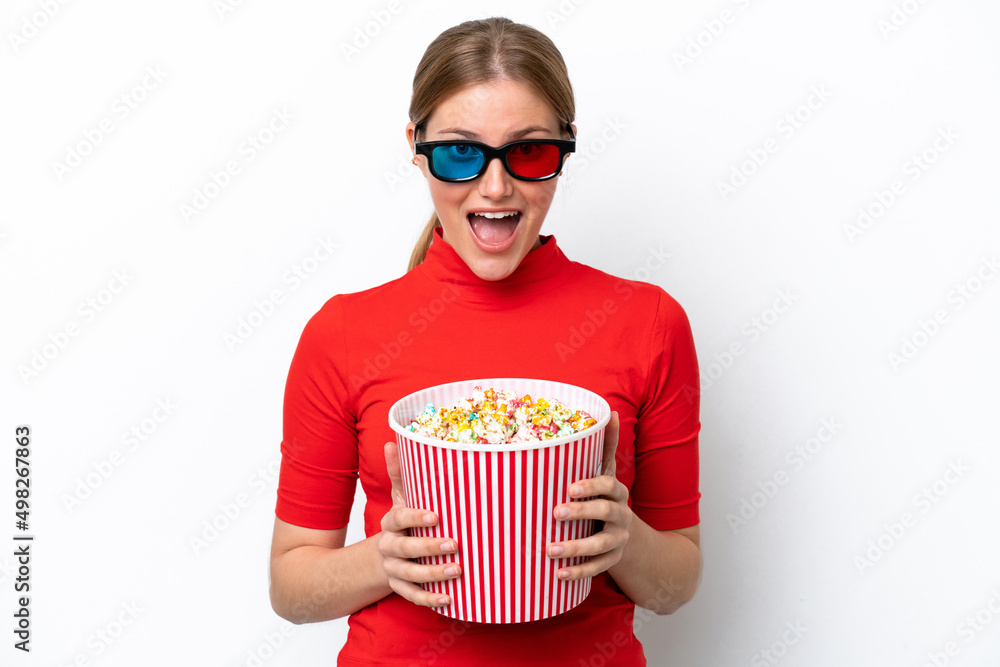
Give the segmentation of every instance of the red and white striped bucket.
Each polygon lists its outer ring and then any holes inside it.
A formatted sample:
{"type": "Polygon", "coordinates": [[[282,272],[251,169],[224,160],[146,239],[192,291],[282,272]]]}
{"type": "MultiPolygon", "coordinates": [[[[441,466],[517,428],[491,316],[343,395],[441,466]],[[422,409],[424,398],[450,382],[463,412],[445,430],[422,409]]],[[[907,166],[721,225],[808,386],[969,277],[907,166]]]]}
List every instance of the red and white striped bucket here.
{"type": "Polygon", "coordinates": [[[571,501],[567,492],[570,483],[601,474],[604,433],[610,418],[610,406],[600,395],[572,385],[544,380],[499,378],[469,380],[440,385],[410,394],[396,402],[389,411],[389,423],[396,434],[404,492],[408,506],[433,511],[440,517],[437,526],[410,529],[410,535],[455,538],[459,546],[459,553],[416,559],[424,565],[460,561],[463,575],[450,581],[421,584],[426,590],[451,596],[452,604],[434,609],[443,615],[464,621],[490,623],[515,623],[540,620],[566,612],[584,601],[591,591],[590,577],[566,583],[555,576],[559,568],[584,563],[589,557],[551,559],[546,552],[549,543],[591,536],[595,528],[593,520],[557,521],[552,516],[555,505],[571,501]],[[437,407],[451,407],[463,398],[471,397],[476,386],[505,390],[558,401],[570,409],[586,411],[599,422],[595,426],[569,436],[542,441],[501,445],[456,443],[418,436],[403,428],[430,403],[437,407]]]}

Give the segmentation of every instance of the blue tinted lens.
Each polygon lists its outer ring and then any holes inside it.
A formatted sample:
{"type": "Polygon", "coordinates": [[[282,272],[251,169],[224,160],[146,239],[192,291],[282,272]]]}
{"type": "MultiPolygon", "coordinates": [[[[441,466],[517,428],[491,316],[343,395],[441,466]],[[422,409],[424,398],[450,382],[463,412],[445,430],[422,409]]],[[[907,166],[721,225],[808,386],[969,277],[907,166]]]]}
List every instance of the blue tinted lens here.
{"type": "Polygon", "coordinates": [[[432,154],[432,161],[435,171],[444,178],[462,179],[471,177],[476,175],[482,167],[484,160],[484,155],[478,148],[467,145],[455,145],[453,146],[439,146],[434,148],[432,154]]]}

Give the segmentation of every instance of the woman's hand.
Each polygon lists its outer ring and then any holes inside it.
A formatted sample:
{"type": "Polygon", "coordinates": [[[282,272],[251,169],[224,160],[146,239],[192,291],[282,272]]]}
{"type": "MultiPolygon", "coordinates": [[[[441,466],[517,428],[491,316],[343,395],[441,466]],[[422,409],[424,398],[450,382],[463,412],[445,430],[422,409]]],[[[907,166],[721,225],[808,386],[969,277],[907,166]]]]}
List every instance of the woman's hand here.
{"type": "Polygon", "coordinates": [[[424,590],[418,583],[455,579],[461,574],[461,566],[457,562],[437,565],[424,565],[409,559],[420,557],[456,553],[458,548],[456,540],[449,538],[415,537],[407,534],[407,528],[425,527],[437,524],[437,515],[425,510],[408,508],[405,502],[400,471],[397,447],[394,442],[387,442],[384,449],[388,472],[391,482],[392,508],[383,516],[378,549],[382,559],[382,564],[392,590],[415,604],[432,607],[445,606],[452,602],[449,596],[441,595],[424,590]]]}
{"type": "Polygon", "coordinates": [[[590,500],[557,505],[553,510],[556,520],[569,520],[592,519],[603,523],[603,528],[593,535],[582,539],[551,543],[546,550],[550,558],[570,558],[580,556],[591,556],[590,560],[583,564],[559,569],[557,576],[564,580],[574,580],[595,575],[607,570],[619,562],[624,548],[629,540],[633,514],[628,504],[628,489],[615,477],[616,467],[615,455],[618,441],[619,423],[617,412],[613,412],[605,433],[601,476],[575,482],[570,485],[569,496],[578,498],[595,497],[590,500]]]}

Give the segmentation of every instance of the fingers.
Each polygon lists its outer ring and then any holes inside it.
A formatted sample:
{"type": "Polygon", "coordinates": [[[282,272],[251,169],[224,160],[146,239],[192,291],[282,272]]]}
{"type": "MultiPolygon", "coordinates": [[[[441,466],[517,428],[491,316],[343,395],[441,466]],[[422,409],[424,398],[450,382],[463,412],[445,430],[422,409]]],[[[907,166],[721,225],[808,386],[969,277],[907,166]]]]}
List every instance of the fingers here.
{"type": "Polygon", "coordinates": [[[421,509],[407,507],[403,489],[397,444],[390,441],[385,444],[384,451],[387,472],[391,483],[391,498],[394,506],[384,515],[381,523],[382,535],[378,545],[378,550],[382,558],[382,564],[392,590],[401,596],[417,605],[432,607],[446,606],[452,603],[450,596],[424,590],[419,584],[451,580],[461,576],[462,568],[458,562],[425,565],[412,559],[455,554],[459,551],[456,541],[450,538],[408,536],[407,529],[437,525],[438,519],[434,513],[421,509]]]}
{"type": "Polygon", "coordinates": [[[620,423],[617,411],[612,411],[610,420],[605,430],[603,449],[602,466],[602,475],[606,475],[615,476],[616,466],[616,455],[618,440],[620,423]]]}
{"type": "Polygon", "coordinates": [[[398,506],[394,506],[384,515],[381,524],[382,532],[402,532],[410,528],[428,527],[437,524],[437,516],[432,512],[425,510],[398,506]]]}
{"type": "Polygon", "coordinates": [[[621,528],[603,530],[588,537],[562,542],[555,542],[548,545],[547,554],[553,558],[571,558],[581,556],[596,556],[622,549],[629,538],[628,530],[621,528]]]}
{"type": "Polygon", "coordinates": [[[450,580],[460,576],[462,569],[460,564],[453,562],[437,564],[422,564],[411,560],[399,558],[388,558],[384,560],[385,570],[390,580],[394,579],[417,584],[450,580]]]}
{"type": "MultiPolygon", "coordinates": [[[[411,536],[406,533],[406,529],[437,524],[437,516],[424,510],[397,506],[390,509],[382,519],[382,533],[378,545],[378,551],[382,559],[382,565],[392,590],[413,603],[424,606],[435,607],[445,606],[451,603],[450,597],[426,591],[418,584],[451,580],[461,576],[462,570],[461,564],[456,562],[433,564],[424,564],[412,559],[427,558],[437,556],[457,555],[458,549],[457,541],[451,538],[411,536]]],[[[394,453],[387,447],[387,464],[394,453]]]]}
{"type": "Polygon", "coordinates": [[[592,519],[614,525],[616,524],[627,525],[630,521],[631,510],[624,504],[616,500],[601,498],[596,498],[591,500],[580,502],[574,502],[558,505],[553,510],[553,517],[558,520],[575,520],[592,519]]]}
{"type": "Polygon", "coordinates": [[[617,551],[619,555],[630,537],[631,510],[620,503],[602,499],[557,506],[554,511],[554,517],[558,520],[574,520],[591,519],[598,522],[598,531],[593,535],[579,539],[552,543],[548,546],[547,553],[551,558],[570,558],[580,556],[596,556],[617,551]]]}
{"type": "Polygon", "coordinates": [[[561,580],[567,581],[571,581],[583,578],[595,576],[609,569],[619,562],[621,555],[621,550],[617,550],[593,557],[585,563],[578,565],[560,568],[557,573],[557,577],[561,580]]]}
{"type": "Polygon", "coordinates": [[[407,529],[432,526],[437,523],[437,516],[432,512],[417,508],[410,508],[406,506],[405,499],[402,488],[402,482],[399,465],[398,450],[396,443],[389,441],[384,446],[387,471],[391,482],[391,494],[394,506],[383,516],[381,527],[383,532],[401,532],[407,529]]]}
{"type": "Polygon", "coordinates": [[[392,557],[406,559],[429,557],[457,553],[457,545],[455,540],[432,537],[419,537],[399,536],[393,533],[386,533],[384,537],[379,544],[379,550],[383,557],[392,557]]]}
{"type": "Polygon", "coordinates": [[[413,537],[384,530],[378,546],[382,558],[394,558],[407,559],[438,556],[456,553],[458,549],[455,540],[450,538],[424,537],[413,537]]]}
{"type": "Polygon", "coordinates": [[[390,587],[401,596],[419,605],[433,607],[446,606],[451,603],[450,596],[424,590],[419,584],[446,581],[456,579],[462,575],[461,563],[454,562],[426,565],[405,558],[391,557],[383,557],[383,567],[387,575],[390,587]]]}
{"type": "Polygon", "coordinates": [[[391,497],[392,501],[395,506],[405,506],[405,497],[403,491],[402,481],[399,462],[397,446],[395,442],[387,442],[384,446],[384,452],[387,470],[391,483],[391,497]]]}
{"type": "Polygon", "coordinates": [[[440,594],[427,591],[416,584],[406,581],[390,579],[390,584],[393,590],[398,594],[408,600],[418,605],[430,607],[439,607],[451,604],[451,600],[450,596],[440,594]]]}
{"type": "MultiPolygon", "coordinates": [[[[627,502],[628,492],[627,488],[612,476],[603,475],[601,476],[575,482],[569,486],[569,496],[573,499],[604,497],[619,502],[627,502]]],[[[577,506],[578,502],[572,502],[568,504],[577,506]]]]}
{"type": "Polygon", "coordinates": [[[609,527],[606,523],[604,529],[588,537],[569,541],[552,543],[548,546],[547,554],[550,558],[569,559],[577,557],[590,557],[588,561],[579,565],[561,567],[556,573],[561,580],[573,580],[585,577],[591,577],[605,571],[619,562],[629,537],[628,529],[619,525],[609,527]]]}
{"type": "MultiPolygon", "coordinates": [[[[456,561],[436,564],[424,564],[411,559],[457,554],[457,544],[455,540],[449,538],[413,537],[400,533],[384,531],[378,545],[378,550],[382,558],[382,565],[392,589],[401,596],[418,605],[433,607],[445,606],[451,603],[450,597],[424,590],[419,584],[452,580],[462,575],[462,565],[456,561]]],[[[402,512],[391,510],[389,514],[402,512]]]]}
{"type": "Polygon", "coordinates": [[[574,483],[570,488],[570,496],[576,498],[591,498],[583,501],[564,503],[553,507],[553,517],[560,521],[581,520],[593,520],[597,522],[597,532],[589,537],[550,544],[546,552],[550,558],[590,557],[586,563],[560,568],[556,574],[560,579],[571,580],[594,576],[617,564],[630,537],[630,527],[633,515],[627,503],[629,490],[614,478],[612,469],[611,475],[604,475],[574,483]]]}

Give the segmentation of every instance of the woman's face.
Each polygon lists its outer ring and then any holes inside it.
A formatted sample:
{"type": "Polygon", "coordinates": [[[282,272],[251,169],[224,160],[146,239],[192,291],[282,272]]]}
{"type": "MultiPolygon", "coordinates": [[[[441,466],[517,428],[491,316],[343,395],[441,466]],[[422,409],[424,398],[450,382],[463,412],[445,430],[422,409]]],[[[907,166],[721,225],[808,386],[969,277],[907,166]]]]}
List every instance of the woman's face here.
{"type": "MultiPolygon", "coordinates": [[[[426,156],[417,156],[417,163],[428,182],[431,197],[443,228],[443,236],[476,275],[485,280],[495,281],[510,276],[529,251],[540,246],[539,232],[556,190],[558,178],[537,182],[520,181],[512,177],[498,159],[491,161],[485,173],[473,181],[458,183],[440,181],[429,172],[426,156]],[[479,212],[511,212],[515,215],[490,219],[472,214],[479,212]]],[[[426,123],[426,135],[419,138],[423,141],[477,141],[496,147],[521,139],[561,139],[561,123],[548,105],[522,84],[506,80],[467,87],[448,98],[433,111],[426,123]]],[[[415,122],[407,124],[407,137],[412,151],[415,122]]]]}

